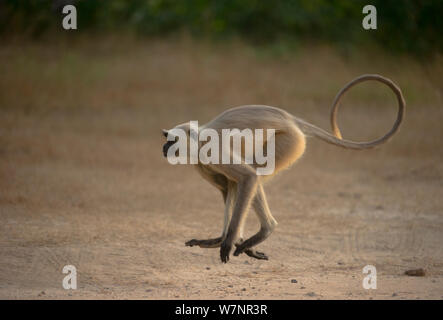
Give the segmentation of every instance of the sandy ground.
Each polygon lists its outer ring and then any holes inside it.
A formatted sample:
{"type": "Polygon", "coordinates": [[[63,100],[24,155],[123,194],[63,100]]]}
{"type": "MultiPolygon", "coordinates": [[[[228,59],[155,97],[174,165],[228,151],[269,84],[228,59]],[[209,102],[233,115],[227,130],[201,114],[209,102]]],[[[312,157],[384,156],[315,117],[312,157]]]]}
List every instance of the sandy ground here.
{"type": "MultiPolygon", "coordinates": [[[[30,48],[28,53],[32,58],[12,58],[11,67],[3,66],[1,82],[0,139],[0,298],[7,299],[404,299],[443,299],[443,147],[441,87],[422,89],[412,75],[393,63],[394,72],[384,64],[347,69],[326,83],[318,69],[329,66],[340,69],[346,64],[339,58],[329,58],[307,75],[302,68],[306,61],[274,64],[267,58],[223,57],[213,54],[203,61],[186,51],[171,54],[168,46],[158,44],[154,53],[149,49],[137,48],[141,55],[149,52],[146,65],[137,65],[134,56],[115,66],[116,58],[79,62],[74,54],[67,60],[91,71],[75,92],[64,91],[76,78],[64,75],[59,69],[37,81],[25,73],[32,61],[49,69],[59,62],[48,59],[43,50],[38,55],[30,48]],[[234,257],[226,264],[220,263],[218,250],[184,246],[188,239],[216,237],[221,232],[223,215],[222,196],[189,166],[170,166],[162,156],[160,129],[190,120],[206,121],[230,106],[245,103],[266,103],[280,106],[327,129],[329,105],[336,91],[353,76],[371,69],[399,79],[409,103],[404,127],[389,144],[375,150],[360,152],[343,150],[309,138],[306,154],[298,163],[265,186],[272,211],[279,224],[274,233],[259,248],[270,256],[270,261],[258,261],[246,256],[234,257]],[[78,273],[78,290],[63,290],[64,265],[75,265],[78,273]],[[362,287],[363,267],[370,264],[377,267],[377,290],[367,290],[362,287]],[[245,70],[261,70],[263,78],[247,84],[243,81],[252,75],[245,70]],[[408,277],[403,272],[418,268],[426,269],[425,277],[408,277]],[[61,105],[84,104],[84,108],[42,107],[46,102],[61,105]],[[98,79],[91,72],[108,68],[111,76],[98,79]],[[424,90],[433,92],[433,97],[424,99],[413,95],[424,90]],[[171,63],[176,67],[173,72],[161,69],[171,63]],[[111,74],[131,70],[116,79],[111,74]],[[280,75],[277,84],[270,75],[280,75]],[[327,85],[313,89],[315,82],[327,85]],[[318,97],[308,98],[313,91],[318,97]]],[[[379,93],[377,103],[351,106],[349,101],[341,111],[340,120],[345,136],[357,139],[372,138],[384,132],[392,123],[395,113],[393,97],[379,93]]],[[[260,227],[252,211],[247,220],[246,235],[252,234],[260,227]]],[[[0,50],[3,57],[11,57],[20,50],[13,46],[0,50]]],[[[362,90],[367,94],[354,98],[371,101],[371,92],[362,90]]]]}

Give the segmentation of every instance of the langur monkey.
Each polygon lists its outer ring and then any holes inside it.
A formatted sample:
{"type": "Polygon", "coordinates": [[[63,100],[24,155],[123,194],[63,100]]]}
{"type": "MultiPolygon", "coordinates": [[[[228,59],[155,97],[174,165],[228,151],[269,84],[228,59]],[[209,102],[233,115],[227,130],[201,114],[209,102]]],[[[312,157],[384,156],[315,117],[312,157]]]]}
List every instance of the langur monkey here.
{"type": "MultiPolygon", "coordinates": [[[[275,168],[272,175],[256,175],[257,164],[203,164],[199,162],[194,165],[202,176],[221,191],[225,205],[223,230],[221,236],[213,239],[198,240],[194,239],[186,242],[186,246],[198,246],[204,248],[211,248],[220,247],[220,257],[222,262],[226,263],[234,246],[234,256],[244,253],[257,259],[268,259],[267,255],[254,249],[269,236],[277,224],[269,208],[263,187],[263,183],[281,171],[289,167],[301,157],[305,150],[306,136],[314,136],[328,143],[346,148],[359,150],[373,148],[388,141],[398,130],[403,119],[405,110],[405,101],[399,87],[389,79],[375,74],[365,74],[354,79],[339,91],[333,103],[331,114],[332,134],[292,115],[285,111],[276,107],[257,105],[250,105],[233,108],[226,111],[202,127],[216,129],[219,133],[221,129],[275,129],[275,168]],[[359,83],[368,80],[378,81],[386,85],[395,93],[398,103],[398,115],[392,129],[381,138],[368,142],[357,142],[343,139],[336,120],[339,103],[342,97],[350,88],[359,83]],[[260,230],[249,239],[243,240],[243,227],[250,205],[254,209],[260,222],[260,230]]],[[[188,122],[175,127],[185,130],[189,139],[191,128],[188,122]]],[[[163,152],[166,157],[169,148],[175,141],[168,141],[163,147],[163,152]]],[[[164,137],[168,137],[168,130],[163,130],[164,137]]]]}

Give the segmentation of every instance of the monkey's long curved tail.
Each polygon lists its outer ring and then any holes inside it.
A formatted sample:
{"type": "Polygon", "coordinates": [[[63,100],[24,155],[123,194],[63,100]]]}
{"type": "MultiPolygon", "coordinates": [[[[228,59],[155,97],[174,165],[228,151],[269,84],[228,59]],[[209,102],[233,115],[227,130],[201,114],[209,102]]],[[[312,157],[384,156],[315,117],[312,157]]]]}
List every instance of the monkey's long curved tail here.
{"type": "Polygon", "coordinates": [[[334,100],[331,112],[331,123],[333,134],[331,134],[324,130],[303,120],[294,117],[295,122],[299,125],[300,129],[306,134],[315,136],[328,143],[336,145],[344,148],[355,149],[359,150],[373,148],[381,144],[385,143],[398,131],[403,119],[405,111],[405,101],[400,88],[391,80],[382,76],[375,74],[365,74],[356,78],[343,87],[336,96],[334,100]],[[396,95],[398,103],[398,112],[396,121],[390,131],[380,138],[369,142],[359,142],[343,139],[339,128],[336,121],[337,117],[339,103],[343,95],[352,87],[357,84],[368,80],[372,80],[380,82],[388,86],[396,95]]]}

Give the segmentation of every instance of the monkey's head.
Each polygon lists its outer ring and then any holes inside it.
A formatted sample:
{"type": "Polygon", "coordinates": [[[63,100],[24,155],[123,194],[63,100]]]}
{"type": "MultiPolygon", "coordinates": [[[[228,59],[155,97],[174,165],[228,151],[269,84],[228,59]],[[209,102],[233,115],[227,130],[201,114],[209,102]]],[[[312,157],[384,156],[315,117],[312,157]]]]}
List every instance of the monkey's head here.
{"type": "MultiPolygon", "coordinates": [[[[173,140],[168,141],[167,139],[166,143],[163,146],[163,153],[164,157],[167,157],[167,154],[170,147],[172,145],[178,140],[178,137],[174,137],[176,138],[173,140]]],[[[168,138],[168,130],[164,129],[162,130],[164,138],[168,138]]]]}
{"type": "MultiPolygon", "coordinates": [[[[183,123],[173,128],[168,130],[164,129],[162,131],[163,135],[167,140],[165,144],[163,146],[163,153],[164,157],[167,157],[169,148],[176,143],[180,139],[186,139],[187,143],[190,137],[190,123],[183,123]]],[[[176,150],[176,156],[178,156],[178,150],[176,150]]]]}

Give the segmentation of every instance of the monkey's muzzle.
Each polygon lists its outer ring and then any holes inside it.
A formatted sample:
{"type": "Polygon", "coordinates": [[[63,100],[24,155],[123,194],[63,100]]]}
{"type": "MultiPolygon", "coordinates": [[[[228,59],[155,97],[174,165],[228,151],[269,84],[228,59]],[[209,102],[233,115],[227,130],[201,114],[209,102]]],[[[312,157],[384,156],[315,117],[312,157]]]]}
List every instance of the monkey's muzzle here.
{"type": "Polygon", "coordinates": [[[167,154],[169,149],[171,145],[175,143],[175,141],[170,141],[166,142],[163,146],[163,153],[164,157],[167,157],[167,154]]]}

